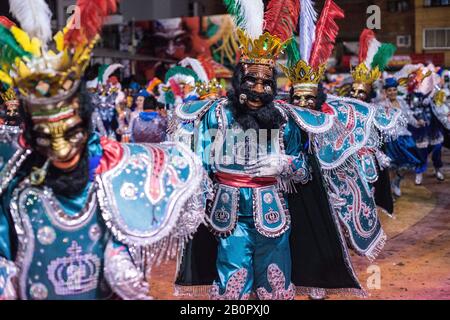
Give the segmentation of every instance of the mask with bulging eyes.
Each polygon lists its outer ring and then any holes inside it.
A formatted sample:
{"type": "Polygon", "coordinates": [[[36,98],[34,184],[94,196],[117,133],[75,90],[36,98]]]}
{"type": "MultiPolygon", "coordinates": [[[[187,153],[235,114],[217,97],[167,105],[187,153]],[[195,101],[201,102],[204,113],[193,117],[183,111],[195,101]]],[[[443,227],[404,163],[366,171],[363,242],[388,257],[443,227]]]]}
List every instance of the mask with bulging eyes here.
{"type": "Polygon", "coordinates": [[[53,166],[59,169],[67,172],[73,170],[77,166],[86,145],[88,138],[88,132],[84,123],[79,114],[79,101],[77,97],[74,97],[53,105],[33,106],[31,118],[33,124],[32,128],[36,151],[48,159],[49,159],[53,166]]]}
{"type": "Polygon", "coordinates": [[[273,78],[273,67],[261,64],[243,64],[244,72],[241,82],[241,95],[240,99],[242,104],[246,104],[249,109],[258,109],[267,104],[272,102],[274,98],[276,84],[273,78]]]}

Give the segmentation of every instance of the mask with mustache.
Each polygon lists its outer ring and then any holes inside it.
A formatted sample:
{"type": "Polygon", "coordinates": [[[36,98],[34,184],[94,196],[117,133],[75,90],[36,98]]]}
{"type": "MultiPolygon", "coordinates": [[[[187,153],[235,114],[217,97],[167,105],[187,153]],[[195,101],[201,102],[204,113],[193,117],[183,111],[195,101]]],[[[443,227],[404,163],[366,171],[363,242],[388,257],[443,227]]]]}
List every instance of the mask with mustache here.
{"type": "Polygon", "coordinates": [[[236,121],[244,130],[253,129],[278,129],[284,121],[284,119],[278,110],[274,106],[273,102],[276,92],[275,72],[272,72],[272,76],[263,80],[255,75],[249,74],[243,64],[239,64],[236,68],[232,83],[233,89],[228,94],[228,98],[231,102],[230,106],[236,121]],[[249,108],[248,101],[260,103],[262,105],[257,108],[249,108]],[[264,92],[255,90],[255,82],[264,87],[264,92]]]}

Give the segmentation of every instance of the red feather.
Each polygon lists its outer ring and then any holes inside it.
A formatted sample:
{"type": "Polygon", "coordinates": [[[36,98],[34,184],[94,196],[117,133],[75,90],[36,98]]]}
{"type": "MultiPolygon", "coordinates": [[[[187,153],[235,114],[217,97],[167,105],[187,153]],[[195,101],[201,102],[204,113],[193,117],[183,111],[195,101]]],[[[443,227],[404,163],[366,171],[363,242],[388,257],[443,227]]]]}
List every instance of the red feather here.
{"type": "Polygon", "coordinates": [[[298,25],[299,16],[300,12],[300,0],[271,0],[268,5],[267,9],[264,16],[265,26],[264,30],[268,32],[272,35],[277,35],[283,42],[291,38],[298,25]]]}
{"type": "Polygon", "coordinates": [[[6,17],[4,16],[0,16],[0,24],[4,26],[5,28],[10,29],[11,27],[16,25],[16,24],[6,17]]]}
{"type": "Polygon", "coordinates": [[[323,9],[316,28],[316,40],[313,46],[310,61],[312,67],[316,68],[327,61],[333,51],[334,45],[339,29],[339,28],[335,21],[337,19],[341,19],[345,17],[343,10],[331,0],[326,0],[326,2],[323,9]]]}
{"type": "Polygon", "coordinates": [[[170,87],[175,97],[183,97],[183,93],[179,85],[174,79],[170,79],[169,82],[170,87]]]}
{"type": "Polygon", "coordinates": [[[375,38],[375,35],[373,31],[369,29],[364,29],[360,36],[359,45],[359,61],[360,63],[365,61],[367,57],[368,49],[370,41],[375,38]]]}
{"type": "Polygon", "coordinates": [[[197,59],[199,60],[205,71],[207,75],[210,80],[216,77],[216,73],[214,67],[215,62],[212,58],[204,56],[199,56],[197,59]]]}
{"type": "Polygon", "coordinates": [[[69,26],[69,30],[65,36],[65,42],[69,44],[75,45],[81,42],[85,41],[89,42],[95,38],[100,31],[107,16],[116,12],[117,8],[117,0],[78,0],[76,6],[77,4],[79,15],[79,19],[72,19],[69,26]],[[79,21],[82,26],[78,27],[75,25],[79,21]]]}

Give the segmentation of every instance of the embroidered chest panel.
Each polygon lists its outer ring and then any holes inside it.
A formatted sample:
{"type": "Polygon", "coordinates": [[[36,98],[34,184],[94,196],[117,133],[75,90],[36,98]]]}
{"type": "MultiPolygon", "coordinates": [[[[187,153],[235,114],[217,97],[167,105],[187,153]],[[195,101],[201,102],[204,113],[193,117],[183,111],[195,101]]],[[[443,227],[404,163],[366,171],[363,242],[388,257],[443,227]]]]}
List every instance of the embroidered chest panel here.
{"type": "Polygon", "coordinates": [[[235,174],[243,174],[245,166],[256,160],[269,154],[277,154],[284,153],[283,129],[257,130],[251,129],[244,131],[240,125],[235,121],[230,110],[223,106],[218,108],[216,116],[218,117],[219,127],[211,152],[214,169],[220,172],[235,174]]]}
{"type": "Polygon", "coordinates": [[[16,229],[19,239],[19,248],[16,262],[20,267],[19,284],[21,299],[104,299],[112,294],[103,277],[103,256],[108,235],[99,213],[96,197],[92,187],[83,209],[74,215],[67,215],[50,189],[27,188],[20,192],[15,191],[11,213],[15,221],[16,229]]]}

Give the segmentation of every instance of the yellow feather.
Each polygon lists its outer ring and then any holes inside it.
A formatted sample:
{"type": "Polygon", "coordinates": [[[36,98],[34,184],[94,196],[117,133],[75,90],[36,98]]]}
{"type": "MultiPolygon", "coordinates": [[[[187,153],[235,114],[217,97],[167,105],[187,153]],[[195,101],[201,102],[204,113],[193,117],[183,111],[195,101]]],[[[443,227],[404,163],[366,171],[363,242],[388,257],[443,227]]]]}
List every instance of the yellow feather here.
{"type": "Polygon", "coordinates": [[[0,82],[2,82],[7,85],[10,86],[12,86],[13,82],[12,78],[6,73],[4,71],[0,70],[0,82]]]}
{"type": "Polygon", "coordinates": [[[24,50],[30,53],[31,53],[30,48],[31,50],[31,42],[29,37],[27,33],[19,28],[15,26],[12,26],[10,30],[13,35],[15,39],[24,50]]]}
{"type": "Polygon", "coordinates": [[[41,56],[41,41],[37,38],[32,38],[31,43],[30,51],[34,56],[39,57],[41,56]]]}
{"type": "Polygon", "coordinates": [[[18,67],[18,74],[21,79],[26,78],[31,75],[31,71],[30,70],[23,61],[19,59],[20,60],[16,60],[16,63],[18,67]]]}
{"type": "Polygon", "coordinates": [[[56,49],[61,52],[62,51],[63,51],[65,46],[64,45],[64,33],[60,31],[59,32],[55,34],[54,39],[56,45],[56,49]]]}

